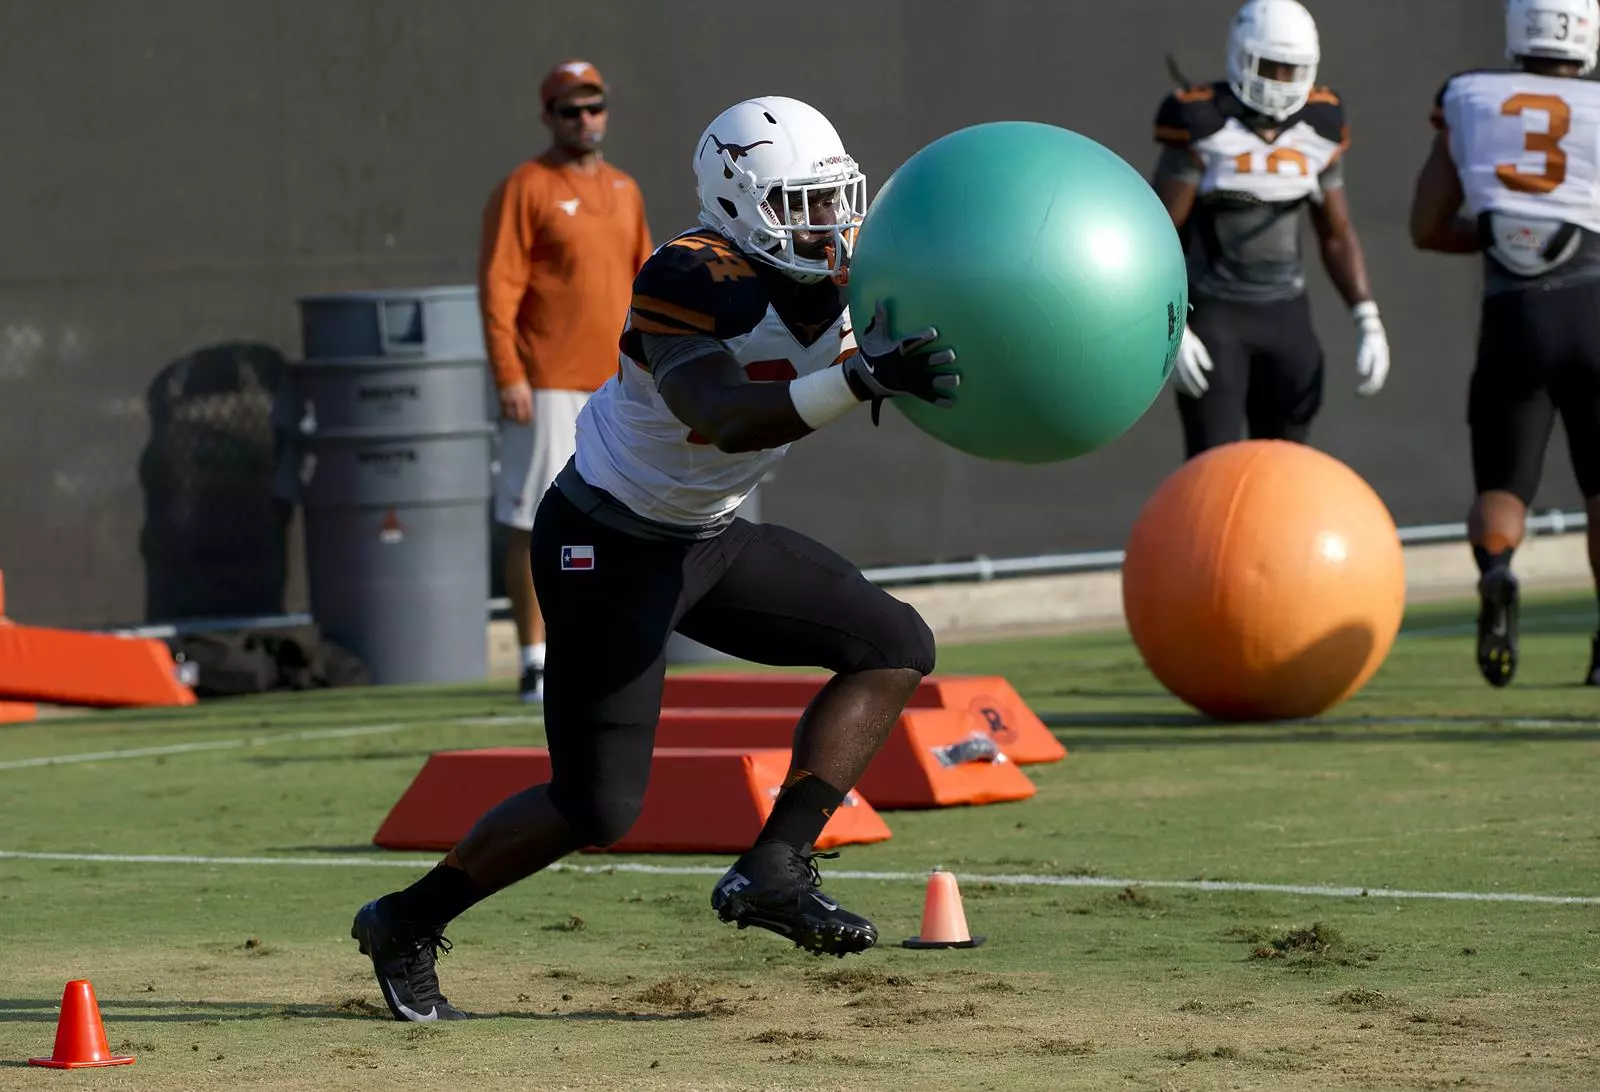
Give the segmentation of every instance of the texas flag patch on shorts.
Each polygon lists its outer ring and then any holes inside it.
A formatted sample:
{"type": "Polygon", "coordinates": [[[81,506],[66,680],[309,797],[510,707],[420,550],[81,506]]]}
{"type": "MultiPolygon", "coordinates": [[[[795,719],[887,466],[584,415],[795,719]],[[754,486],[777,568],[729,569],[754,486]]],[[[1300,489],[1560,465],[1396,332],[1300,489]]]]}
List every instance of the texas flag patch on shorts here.
{"type": "Polygon", "coordinates": [[[592,570],[595,566],[594,548],[590,546],[563,546],[561,550],[561,569],[566,570],[592,570]]]}

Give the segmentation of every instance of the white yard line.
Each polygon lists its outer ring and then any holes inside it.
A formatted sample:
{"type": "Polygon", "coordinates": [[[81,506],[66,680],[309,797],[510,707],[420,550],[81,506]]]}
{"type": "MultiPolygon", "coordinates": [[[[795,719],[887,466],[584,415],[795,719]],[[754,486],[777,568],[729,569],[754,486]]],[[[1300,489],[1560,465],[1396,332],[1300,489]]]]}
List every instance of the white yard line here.
{"type": "MultiPolygon", "coordinates": [[[[958,871],[955,875],[964,883],[1022,887],[1149,888],[1221,893],[1262,893],[1334,898],[1369,898],[1561,905],[1600,905],[1600,896],[1532,894],[1511,892],[1431,891],[1348,886],[1257,883],[1241,881],[1161,880],[1052,875],[970,873],[958,871]]],[[[239,857],[139,854],[56,853],[0,850],[0,860],[208,866],[375,867],[422,869],[430,868],[439,857],[239,857]]],[[[660,865],[631,862],[589,865],[558,863],[551,870],[590,874],[632,874],[666,876],[717,876],[726,870],[720,866],[660,865]]],[[[828,878],[902,882],[925,882],[927,873],[831,870],[828,878]]]]}
{"type": "MultiPolygon", "coordinates": [[[[392,733],[422,728],[459,726],[470,727],[543,724],[542,715],[483,716],[289,732],[245,738],[205,740],[159,746],[76,753],[0,761],[0,771],[108,761],[118,761],[202,752],[231,750],[271,746],[286,743],[321,741],[392,733]]],[[[1279,726],[1298,727],[1335,726],[1358,724],[1381,726],[1430,725],[1446,723],[1439,718],[1423,716],[1369,716],[1342,718],[1310,718],[1277,722],[1279,726]]],[[[1566,720],[1492,715],[1466,719],[1449,719],[1449,724],[1481,724],[1507,728],[1536,729],[1570,728],[1600,722],[1576,718],[1566,720]]],[[[1050,713],[1043,716],[1046,724],[1058,728],[1081,726],[1072,721],[1052,720],[1050,713]]]]}
{"type": "Polygon", "coordinates": [[[251,737],[220,740],[203,740],[169,745],[45,756],[0,762],[0,771],[81,763],[124,760],[209,751],[217,751],[270,746],[285,743],[340,739],[385,734],[421,728],[450,726],[515,725],[542,723],[542,716],[509,716],[459,718],[441,721],[433,720],[287,732],[251,737]]]}

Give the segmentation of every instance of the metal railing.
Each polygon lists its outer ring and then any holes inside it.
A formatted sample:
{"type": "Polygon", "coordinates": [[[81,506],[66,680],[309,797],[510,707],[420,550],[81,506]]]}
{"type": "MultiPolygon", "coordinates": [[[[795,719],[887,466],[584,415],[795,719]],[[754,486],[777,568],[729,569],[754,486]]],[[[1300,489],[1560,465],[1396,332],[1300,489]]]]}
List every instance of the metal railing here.
{"type": "MultiPolygon", "coordinates": [[[[882,588],[944,582],[983,582],[1017,577],[1112,571],[1120,568],[1125,554],[1120,549],[1004,558],[977,557],[959,561],[880,567],[863,570],[864,575],[882,588]]],[[[106,633],[162,639],[193,633],[288,627],[312,624],[313,619],[309,612],[271,616],[181,620],[165,623],[105,629],[106,633]]],[[[1399,529],[1400,540],[1408,546],[1467,541],[1467,528],[1464,522],[1418,525],[1399,529]]],[[[1527,532],[1534,536],[1553,535],[1584,530],[1587,526],[1586,513],[1551,510],[1528,517],[1527,532]]],[[[509,599],[497,596],[486,601],[490,617],[503,616],[509,609],[509,599]]]]}

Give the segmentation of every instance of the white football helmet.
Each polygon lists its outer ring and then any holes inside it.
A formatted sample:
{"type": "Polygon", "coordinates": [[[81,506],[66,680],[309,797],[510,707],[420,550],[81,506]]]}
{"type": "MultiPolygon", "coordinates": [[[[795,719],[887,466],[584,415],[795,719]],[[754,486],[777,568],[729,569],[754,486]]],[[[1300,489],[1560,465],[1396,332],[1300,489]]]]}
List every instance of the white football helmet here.
{"type": "Polygon", "coordinates": [[[1508,0],[1506,7],[1506,49],[1508,59],[1515,61],[1520,57],[1534,57],[1577,62],[1586,76],[1595,68],[1600,49],[1600,0],[1508,0]]]}
{"type": "Polygon", "coordinates": [[[830,122],[817,109],[791,98],[773,96],[749,99],[725,110],[704,131],[693,155],[702,223],[723,233],[750,256],[769,263],[801,282],[816,282],[830,277],[843,281],[866,203],[866,180],[830,122]],[[809,223],[812,196],[823,189],[837,190],[836,223],[809,223]],[[796,249],[796,235],[829,237],[822,257],[802,256],[796,249]]]}
{"type": "Polygon", "coordinates": [[[1247,106],[1280,122],[1305,106],[1314,87],[1320,56],[1319,34],[1313,17],[1297,0],[1249,0],[1238,10],[1230,27],[1228,43],[1228,73],[1231,90],[1247,106]],[[1294,66],[1290,79],[1267,78],[1259,71],[1264,61],[1294,66]]]}

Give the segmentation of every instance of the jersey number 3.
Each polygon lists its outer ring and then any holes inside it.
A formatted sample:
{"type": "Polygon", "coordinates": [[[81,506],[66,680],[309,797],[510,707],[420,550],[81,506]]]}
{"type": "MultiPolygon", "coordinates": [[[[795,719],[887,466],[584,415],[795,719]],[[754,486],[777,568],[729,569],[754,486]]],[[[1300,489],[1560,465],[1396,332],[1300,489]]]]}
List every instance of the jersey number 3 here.
{"type": "Polygon", "coordinates": [[[1522,116],[1525,130],[1524,149],[1530,153],[1542,153],[1544,157],[1543,173],[1534,174],[1523,172],[1517,163],[1500,163],[1496,169],[1496,175],[1507,188],[1521,193],[1547,194],[1559,187],[1566,179],[1567,157],[1559,142],[1569,133],[1571,124],[1571,109],[1565,101],[1553,95],[1516,94],[1502,105],[1501,114],[1507,116],[1522,116]],[[1529,110],[1546,114],[1547,123],[1543,132],[1527,128],[1529,110]]]}

